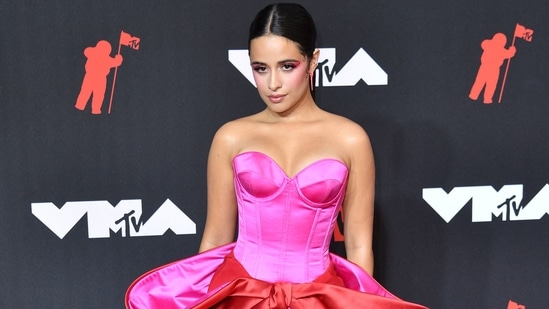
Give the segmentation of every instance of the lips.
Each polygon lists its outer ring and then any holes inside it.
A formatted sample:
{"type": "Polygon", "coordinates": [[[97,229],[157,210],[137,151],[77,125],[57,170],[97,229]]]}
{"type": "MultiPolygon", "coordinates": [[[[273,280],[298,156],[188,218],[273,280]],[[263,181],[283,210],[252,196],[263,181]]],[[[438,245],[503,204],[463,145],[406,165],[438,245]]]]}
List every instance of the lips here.
{"type": "Polygon", "coordinates": [[[274,103],[278,103],[282,102],[282,101],[285,97],[287,95],[269,95],[268,97],[271,102],[274,103]]]}

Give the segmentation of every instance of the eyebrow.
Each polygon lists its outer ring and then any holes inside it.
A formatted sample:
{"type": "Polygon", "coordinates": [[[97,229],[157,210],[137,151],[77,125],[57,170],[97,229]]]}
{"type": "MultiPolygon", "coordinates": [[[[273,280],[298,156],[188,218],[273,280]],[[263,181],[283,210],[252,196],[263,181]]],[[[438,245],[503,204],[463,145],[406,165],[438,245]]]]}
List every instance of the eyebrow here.
{"type": "MultiPolygon", "coordinates": [[[[277,62],[278,64],[282,64],[290,62],[301,62],[300,60],[292,59],[286,59],[277,62]]],[[[266,63],[258,61],[255,61],[250,64],[252,65],[266,65],[266,63]]]]}

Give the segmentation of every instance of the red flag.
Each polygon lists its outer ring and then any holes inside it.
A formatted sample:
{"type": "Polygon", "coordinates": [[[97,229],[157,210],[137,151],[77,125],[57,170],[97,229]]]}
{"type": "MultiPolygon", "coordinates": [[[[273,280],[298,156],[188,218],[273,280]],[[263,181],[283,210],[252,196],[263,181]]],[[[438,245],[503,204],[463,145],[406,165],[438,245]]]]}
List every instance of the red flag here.
{"type": "Polygon", "coordinates": [[[534,31],[532,29],[528,29],[525,27],[517,23],[516,25],[515,32],[514,36],[526,40],[527,42],[531,42],[532,40],[533,35],[534,31]]]}
{"type": "Polygon", "coordinates": [[[132,37],[130,34],[123,31],[121,31],[120,40],[120,45],[128,46],[129,47],[135,50],[139,50],[140,40],[140,38],[136,37],[132,37]]]}

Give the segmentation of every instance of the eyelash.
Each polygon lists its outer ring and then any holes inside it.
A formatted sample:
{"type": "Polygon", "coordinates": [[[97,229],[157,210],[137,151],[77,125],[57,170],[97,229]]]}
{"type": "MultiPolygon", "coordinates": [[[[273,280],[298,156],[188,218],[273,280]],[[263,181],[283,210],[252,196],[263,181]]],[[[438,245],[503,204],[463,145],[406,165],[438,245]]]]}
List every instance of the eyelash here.
{"type": "MultiPolygon", "coordinates": [[[[290,72],[292,71],[299,66],[299,63],[285,63],[280,66],[281,71],[290,72]]],[[[262,73],[266,73],[268,69],[266,66],[258,65],[254,66],[252,66],[252,69],[256,72],[261,74],[262,73]]]]}

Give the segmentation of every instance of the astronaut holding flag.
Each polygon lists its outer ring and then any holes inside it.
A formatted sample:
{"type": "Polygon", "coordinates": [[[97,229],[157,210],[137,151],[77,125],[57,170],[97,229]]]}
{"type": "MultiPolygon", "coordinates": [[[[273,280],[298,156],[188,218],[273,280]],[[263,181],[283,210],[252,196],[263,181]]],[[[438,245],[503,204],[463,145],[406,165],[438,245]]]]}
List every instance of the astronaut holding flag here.
{"type": "Polygon", "coordinates": [[[140,44],[140,38],[134,37],[121,30],[118,52],[114,57],[109,56],[112,50],[110,42],[101,39],[94,47],[89,47],[85,48],[84,53],[87,59],[85,65],[85,73],[81,88],[76,101],[75,108],[84,111],[91,97],[91,110],[92,114],[97,115],[101,114],[101,110],[105,95],[107,83],[107,77],[113,67],[115,70],[108,112],[110,113],[111,109],[117,70],[123,61],[120,51],[122,45],[127,46],[138,51],[140,44]]]}
{"type": "Polygon", "coordinates": [[[515,56],[516,51],[515,42],[516,37],[521,38],[529,42],[532,40],[533,30],[527,28],[517,23],[515,29],[512,42],[510,47],[506,48],[507,39],[504,33],[496,33],[493,38],[484,40],[481,44],[483,52],[481,58],[481,64],[478,71],[473,85],[469,94],[469,98],[476,101],[484,87],[484,104],[491,104],[493,96],[495,92],[500,73],[500,68],[506,59],[507,61],[506,68],[502,84],[498,102],[500,104],[511,58],[515,56]]]}

